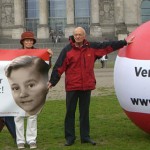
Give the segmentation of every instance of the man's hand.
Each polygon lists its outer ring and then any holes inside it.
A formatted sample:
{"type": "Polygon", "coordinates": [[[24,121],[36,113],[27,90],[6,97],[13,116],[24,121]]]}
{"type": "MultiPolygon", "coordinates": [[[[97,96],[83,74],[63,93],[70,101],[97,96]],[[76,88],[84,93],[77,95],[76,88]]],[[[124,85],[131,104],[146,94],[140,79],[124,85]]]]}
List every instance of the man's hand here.
{"type": "Polygon", "coordinates": [[[49,53],[49,57],[52,57],[53,55],[53,51],[50,49],[48,49],[47,52],[49,53]]]}
{"type": "Polygon", "coordinates": [[[46,83],[48,84],[48,89],[49,89],[53,87],[51,83],[50,82],[46,83]]]}
{"type": "Polygon", "coordinates": [[[135,36],[133,36],[128,39],[126,41],[128,45],[132,43],[133,43],[133,38],[134,40],[135,36]]]}

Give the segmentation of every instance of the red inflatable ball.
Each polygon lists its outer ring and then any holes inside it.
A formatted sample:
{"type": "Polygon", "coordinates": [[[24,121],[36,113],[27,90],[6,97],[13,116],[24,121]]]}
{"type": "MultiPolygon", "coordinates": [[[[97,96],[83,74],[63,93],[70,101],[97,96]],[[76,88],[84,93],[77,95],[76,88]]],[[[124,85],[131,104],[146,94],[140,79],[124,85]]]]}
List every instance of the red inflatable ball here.
{"type": "Polygon", "coordinates": [[[150,21],[149,21],[136,28],[127,38],[134,36],[135,36],[133,43],[119,50],[119,52],[116,59],[114,70],[114,84],[117,97],[120,104],[126,114],[133,122],[133,123],[144,131],[148,133],[150,133],[150,21]]]}

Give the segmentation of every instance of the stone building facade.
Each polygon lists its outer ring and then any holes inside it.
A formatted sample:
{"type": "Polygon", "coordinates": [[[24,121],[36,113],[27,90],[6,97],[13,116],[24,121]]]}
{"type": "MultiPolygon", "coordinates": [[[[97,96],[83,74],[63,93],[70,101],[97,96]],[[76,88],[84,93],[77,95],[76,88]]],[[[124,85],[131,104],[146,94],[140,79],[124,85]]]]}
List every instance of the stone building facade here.
{"type": "MultiPolygon", "coordinates": [[[[109,35],[114,36],[120,38],[125,35],[126,35],[131,32],[138,26],[142,24],[141,13],[141,5],[143,1],[144,0],[90,0],[90,5],[89,3],[90,9],[90,22],[88,26],[89,30],[89,35],[93,37],[100,37],[109,35]]],[[[0,37],[2,38],[6,38],[19,39],[22,32],[26,30],[25,25],[25,5],[24,0],[0,0],[0,37]]],[[[48,22],[48,3],[47,5],[48,0],[38,0],[39,6],[39,17],[37,29],[37,33],[36,34],[38,39],[45,39],[49,38],[49,33],[50,28],[48,22]]],[[[72,34],[72,32],[76,25],[75,24],[75,13],[74,15],[75,9],[75,0],[66,0],[66,23],[64,29],[64,36],[67,37],[72,34]]]]}

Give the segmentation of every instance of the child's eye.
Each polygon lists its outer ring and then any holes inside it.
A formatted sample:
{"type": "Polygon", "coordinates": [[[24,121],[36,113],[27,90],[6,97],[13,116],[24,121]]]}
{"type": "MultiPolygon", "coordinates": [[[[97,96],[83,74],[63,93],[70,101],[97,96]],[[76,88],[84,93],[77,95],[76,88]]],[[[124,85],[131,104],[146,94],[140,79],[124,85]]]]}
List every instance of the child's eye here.
{"type": "Polygon", "coordinates": [[[14,92],[15,91],[19,90],[19,87],[13,87],[11,88],[14,92]]]}
{"type": "Polygon", "coordinates": [[[31,88],[35,86],[36,85],[32,83],[27,86],[31,88]]]}

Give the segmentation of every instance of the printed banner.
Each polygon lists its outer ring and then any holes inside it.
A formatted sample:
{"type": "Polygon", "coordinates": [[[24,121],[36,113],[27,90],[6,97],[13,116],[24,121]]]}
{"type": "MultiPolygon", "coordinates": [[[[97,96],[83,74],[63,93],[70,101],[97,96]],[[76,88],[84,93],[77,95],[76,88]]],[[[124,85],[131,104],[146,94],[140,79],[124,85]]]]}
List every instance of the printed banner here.
{"type": "MultiPolygon", "coordinates": [[[[15,102],[18,100],[16,94],[20,89],[20,92],[22,87],[25,87],[21,85],[23,80],[24,81],[25,81],[24,76],[25,78],[25,73],[28,73],[30,71],[26,71],[24,74],[23,72],[17,77],[17,72],[16,74],[14,70],[12,74],[16,76],[13,77],[12,75],[10,81],[9,83],[7,76],[6,78],[5,70],[8,65],[16,58],[20,57],[21,56],[36,56],[41,59],[45,61],[44,62],[48,63],[49,59],[49,55],[47,51],[47,49],[31,49],[27,50],[23,49],[11,49],[13,50],[0,49],[0,116],[22,116],[26,115],[26,113],[23,109],[23,106],[22,108],[15,102]],[[12,95],[12,90],[14,93],[14,95],[12,95]],[[15,81],[13,84],[13,80],[15,81]],[[16,98],[14,101],[14,97],[16,98]],[[10,85],[11,82],[11,87],[10,85]]],[[[27,105],[32,105],[32,103],[33,103],[31,99],[35,99],[30,97],[30,100],[28,97],[28,104],[26,101],[27,99],[22,101],[22,104],[26,104],[26,106],[26,107],[30,107],[28,106],[27,105]]],[[[27,86],[31,88],[30,92],[32,91],[32,87],[36,84],[32,80],[31,83],[27,86]]],[[[27,95],[23,97],[27,97],[29,96],[26,96],[30,94],[25,94],[27,95]]],[[[35,74],[37,76],[38,79],[38,76],[35,72],[35,74]]],[[[22,69],[24,72],[25,68],[24,70],[22,69]]],[[[34,76],[34,73],[32,73],[33,74],[34,76]]],[[[32,70],[33,72],[33,69],[32,70]]],[[[37,70],[36,71],[37,73],[37,70]]]]}
{"type": "Polygon", "coordinates": [[[150,96],[149,91],[150,79],[149,81],[150,73],[149,67],[150,65],[150,60],[140,60],[117,56],[114,72],[114,83],[117,97],[118,97],[120,104],[124,110],[131,112],[133,112],[150,113],[150,96]]]}

